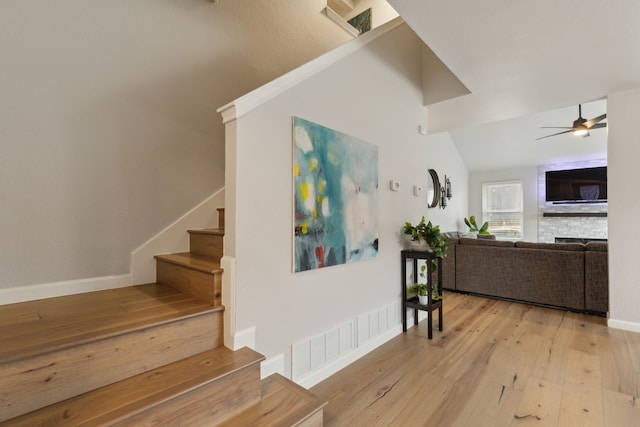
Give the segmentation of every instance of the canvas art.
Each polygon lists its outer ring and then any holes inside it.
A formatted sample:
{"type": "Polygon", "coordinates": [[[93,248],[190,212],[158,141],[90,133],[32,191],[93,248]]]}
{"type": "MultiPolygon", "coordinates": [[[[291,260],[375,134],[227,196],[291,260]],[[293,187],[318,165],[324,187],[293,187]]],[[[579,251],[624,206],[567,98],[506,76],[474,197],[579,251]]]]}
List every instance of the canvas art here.
{"type": "Polygon", "coordinates": [[[293,117],[294,173],[294,271],[299,272],[359,261],[376,257],[378,250],[378,146],[300,118],[293,117]]]}

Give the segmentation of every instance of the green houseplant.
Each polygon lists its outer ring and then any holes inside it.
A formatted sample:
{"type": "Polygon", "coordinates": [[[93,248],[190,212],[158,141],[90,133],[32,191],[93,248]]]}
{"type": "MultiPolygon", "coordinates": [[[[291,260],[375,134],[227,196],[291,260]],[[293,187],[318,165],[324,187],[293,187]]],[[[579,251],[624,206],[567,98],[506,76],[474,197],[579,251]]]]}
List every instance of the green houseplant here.
{"type": "Polygon", "coordinates": [[[448,245],[448,239],[441,234],[439,225],[433,225],[431,222],[425,223],[425,217],[423,216],[418,224],[414,225],[410,222],[405,222],[404,227],[404,234],[409,235],[412,242],[423,240],[428,247],[427,249],[431,250],[436,257],[445,257],[448,245]]]}
{"type": "MultiPolygon", "coordinates": [[[[421,304],[428,304],[428,298],[429,286],[427,283],[423,283],[417,282],[406,288],[408,297],[417,296],[421,304]]],[[[438,300],[441,298],[437,284],[431,284],[431,290],[432,300],[438,300]]],[[[420,268],[420,277],[426,280],[426,269],[427,265],[423,264],[420,268]]]]}
{"type": "Polygon", "coordinates": [[[489,225],[488,222],[485,222],[479,227],[476,221],[475,215],[474,217],[473,215],[468,218],[470,219],[464,218],[465,223],[468,227],[470,232],[477,232],[478,234],[489,235],[490,233],[488,230],[489,225]]]}
{"type": "MultiPolygon", "coordinates": [[[[436,257],[444,257],[447,255],[448,243],[448,238],[441,233],[439,225],[433,225],[430,221],[427,223],[424,215],[418,224],[413,224],[409,222],[405,222],[404,229],[404,233],[408,235],[412,241],[417,241],[422,240],[426,242],[427,250],[431,251],[436,257]]],[[[427,295],[431,290],[432,299],[437,300],[441,298],[439,294],[437,284],[432,284],[430,291],[427,284],[426,275],[427,266],[426,263],[420,266],[420,277],[424,279],[424,283],[417,282],[407,288],[407,296],[416,296],[421,300],[420,304],[427,304],[427,295]]],[[[437,259],[431,259],[431,271],[435,272],[438,266],[437,259]]]]}

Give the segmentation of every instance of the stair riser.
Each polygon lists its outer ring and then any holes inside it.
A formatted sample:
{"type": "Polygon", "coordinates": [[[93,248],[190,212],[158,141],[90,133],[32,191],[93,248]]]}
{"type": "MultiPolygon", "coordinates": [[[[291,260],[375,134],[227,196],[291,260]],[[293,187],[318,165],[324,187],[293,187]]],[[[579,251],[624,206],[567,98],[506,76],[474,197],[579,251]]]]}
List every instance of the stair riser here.
{"type": "Polygon", "coordinates": [[[166,284],[182,292],[190,295],[202,301],[215,306],[221,306],[221,288],[222,282],[220,273],[211,274],[202,272],[159,260],[156,261],[156,282],[166,284]]]}
{"type": "Polygon", "coordinates": [[[143,413],[137,415],[115,424],[120,427],[128,426],[155,425],[214,425],[244,410],[260,400],[260,365],[257,364],[244,368],[218,380],[198,388],[168,401],[161,405],[151,408],[143,413]]]}
{"type": "Polygon", "coordinates": [[[51,404],[184,358],[221,345],[222,341],[222,312],[212,312],[173,322],[153,326],[143,330],[134,331],[93,342],[81,343],[73,347],[7,363],[1,366],[2,380],[0,387],[0,422],[51,404]]]}
{"type": "Polygon", "coordinates": [[[218,228],[224,230],[225,226],[225,208],[219,208],[217,209],[218,213],[218,228]]]}
{"type": "Polygon", "coordinates": [[[190,252],[197,255],[208,256],[213,257],[218,263],[223,255],[223,236],[221,235],[204,234],[190,233],[190,252]]]}

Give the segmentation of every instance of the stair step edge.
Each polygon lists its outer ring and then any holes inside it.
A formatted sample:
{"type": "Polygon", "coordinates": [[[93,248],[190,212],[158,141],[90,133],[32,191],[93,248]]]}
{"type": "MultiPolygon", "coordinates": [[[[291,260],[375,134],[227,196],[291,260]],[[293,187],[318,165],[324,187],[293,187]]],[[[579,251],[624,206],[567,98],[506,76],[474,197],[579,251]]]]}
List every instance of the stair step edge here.
{"type": "Polygon", "coordinates": [[[210,309],[195,312],[190,314],[171,317],[161,320],[155,320],[152,322],[141,321],[139,325],[129,325],[123,328],[114,328],[114,330],[105,330],[98,334],[94,334],[90,332],[72,338],[64,339],[57,343],[48,343],[44,346],[33,345],[33,347],[22,349],[18,352],[8,354],[0,359],[0,364],[11,363],[18,360],[61,351],[80,345],[84,345],[145,330],[154,327],[165,325],[173,322],[177,322],[219,311],[224,311],[224,306],[211,306],[210,309]]]}
{"type": "Polygon", "coordinates": [[[218,427],[232,427],[238,425],[266,426],[271,425],[289,425],[294,426],[302,424],[326,406],[328,402],[321,399],[313,393],[281,375],[276,373],[262,380],[262,400],[244,411],[221,423],[218,427]],[[285,413],[280,412],[284,406],[281,401],[293,402],[295,400],[299,401],[295,408],[285,409],[285,413]]]}
{"type": "Polygon", "coordinates": [[[216,229],[191,229],[186,231],[190,234],[215,235],[224,236],[225,231],[226,230],[218,228],[214,228],[216,229]]]}
{"type": "Polygon", "coordinates": [[[41,344],[35,344],[23,347],[14,351],[7,351],[0,355],[0,364],[11,363],[17,360],[24,359],[38,355],[43,355],[64,350],[70,348],[116,337],[168,324],[174,322],[178,322],[217,312],[224,311],[224,306],[215,306],[204,303],[196,303],[193,308],[180,312],[167,313],[166,315],[149,319],[144,318],[125,325],[119,325],[99,330],[92,328],[85,332],[63,338],[56,341],[48,341],[41,344]]]}
{"type": "Polygon", "coordinates": [[[219,263],[215,258],[207,256],[197,255],[187,252],[183,253],[155,255],[155,260],[165,262],[175,265],[213,275],[222,273],[223,271],[219,263]]]}
{"type": "Polygon", "coordinates": [[[264,356],[246,347],[233,351],[225,347],[221,346],[160,367],[66,400],[10,420],[8,425],[32,425],[34,421],[61,420],[72,414],[74,419],[68,421],[76,425],[101,425],[121,421],[194,390],[212,383],[265,360],[264,356]],[[96,405],[119,400],[125,402],[113,408],[105,409],[100,413],[95,413],[96,405]],[[153,380],[159,377],[165,386],[160,387],[153,380]],[[188,369],[194,363],[201,369],[188,369]],[[207,364],[208,358],[218,363],[207,364]],[[171,386],[166,386],[167,381],[171,386]],[[133,398],[129,399],[130,394],[133,398]]]}

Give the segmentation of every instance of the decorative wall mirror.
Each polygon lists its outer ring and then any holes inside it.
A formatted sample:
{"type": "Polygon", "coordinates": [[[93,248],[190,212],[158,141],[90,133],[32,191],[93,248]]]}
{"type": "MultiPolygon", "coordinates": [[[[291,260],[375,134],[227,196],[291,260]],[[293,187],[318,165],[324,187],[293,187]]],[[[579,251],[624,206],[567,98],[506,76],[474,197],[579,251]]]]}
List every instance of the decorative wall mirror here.
{"type": "Polygon", "coordinates": [[[427,182],[427,204],[429,208],[438,207],[440,201],[441,193],[441,186],[437,172],[433,169],[428,169],[429,176],[427,182]]]}

